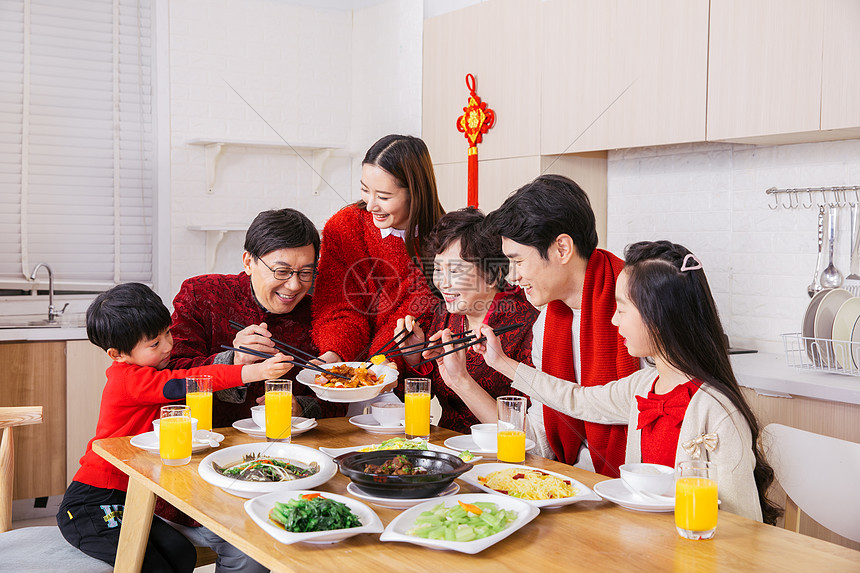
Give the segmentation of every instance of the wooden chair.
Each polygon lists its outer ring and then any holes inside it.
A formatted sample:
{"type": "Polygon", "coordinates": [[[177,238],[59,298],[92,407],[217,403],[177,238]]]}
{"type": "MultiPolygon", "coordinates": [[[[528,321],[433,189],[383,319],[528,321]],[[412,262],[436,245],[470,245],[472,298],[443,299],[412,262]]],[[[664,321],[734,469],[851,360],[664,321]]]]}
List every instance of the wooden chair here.
{"type": "Polygon", "coordinates": [[[858,479],[860,475],[860,444],[817,434],[777,424],[770,424],[764,428],[763,438],[768,459],[775,471],[777,479],[787,494],[784,528],[799,531],[800,514],[804,513],[829,530],[854,541],[860,542],[860,497],[857,490],[858,479]]]}
{"type": "Polygon", "coordinates": [[[42,406],[28,406],[26,407],[0,407],[0,428],[4,432],[0,441],[0,553],[3,567],[11,571],[43,571],[94,573],[110,572],[114,569],[108,564],[84,554],[65,540],[56,526],[29,527],[11,530],[14,464],[13,427],[42,423],[42,406]]]}

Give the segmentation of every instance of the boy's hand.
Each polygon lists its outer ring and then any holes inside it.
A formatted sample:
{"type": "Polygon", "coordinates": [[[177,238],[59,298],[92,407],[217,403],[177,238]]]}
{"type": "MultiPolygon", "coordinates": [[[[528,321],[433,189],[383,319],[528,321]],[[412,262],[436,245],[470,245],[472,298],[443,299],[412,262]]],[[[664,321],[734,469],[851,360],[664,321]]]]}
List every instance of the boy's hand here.
{"type": "Polygon", "coordinates": [[[309,363],[318,365],[336,362],[343,362],[343,360],[338,354],[333,351],[327,351],[314,360],[310,360],[309,363]]]}
{"type": "Polygon", "coordinates": [[[255,364],[245,365],[242,369],[242,379],[243,383],[248,383],[260,380],[278,379],[289,371],[293,365],[285,360],[292,360],[292,358],[281,353],[277,353],[271,358],[255,364]]]}
{"type": "MultiPolygon", "coordinates": [[[[275,354],[274,342],[271,339],[272,335],[267,328],[267,324],[264,322],[259,325],[250,325],[244,329],[238,332],[234,338],[232,346],[237,348],[242,346],[268,354],[275,354]]],[[[255,356],[241,352],[234,352],[234,364],[253,364],[259,362],[261,359],[255,356]]]]}
{"type": "MultiPolygon", "coordinates": [[[[403,319],[398,319],[395,327],[394,334],[401,332],[404,328],[410,331],[412,334],[406,337],[398,344],[398,348],[403,346],[425,342],[425,335],[423,331],[415,318],[410,315],[406,315],[403,319]]],[[[408,365],[413,366],[420,361],[421,353],[415,353],[402,357],[408,365]]],[[[418,349],[417,348],[409,349],[410,350],[418,349]]]]}

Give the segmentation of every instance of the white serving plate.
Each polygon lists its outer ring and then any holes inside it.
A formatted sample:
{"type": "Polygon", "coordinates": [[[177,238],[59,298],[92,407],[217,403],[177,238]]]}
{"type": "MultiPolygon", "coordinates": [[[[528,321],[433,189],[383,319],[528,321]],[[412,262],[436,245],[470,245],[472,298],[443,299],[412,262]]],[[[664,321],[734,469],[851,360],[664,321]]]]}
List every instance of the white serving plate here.
{"type": "Polygon", "coordinates": [[[531,521],[540,513],[539,509],[524,502],[511,497],[478,493],[480,494],[461,494],[436,499],[415,506],[404,511],[392,521],[387,526],[380,537],[380,541],[393,541],[406,542],[436,549],[452,550],[470,554],[475,554],[501,541],[511,535],[531,521]],[[488,502],[496,504],[499,508],[516,511],[518,515],[517,519],[506,528],[500,532],[482,539],[465,542],[426,539],[405,534],[414,526],[414,521],[422,512],[430,510],[438,504],[443,502],[449,507],[456,505],[459,500],[465,503],[488,502]]]}
{"type": "MultiPolygon", "coordinates": [[[[260,427],[250,418],[247,418],[233,422],[232,427],[253,437],[266,439],[265,429],[260,427]]],[[[299,417],[293,417],[292,421],[291,436],[297,436],[306,432],[318,426],[318,422],[314,419],[299,417]],[[312,420],[313,424],[304,425],[308,420],[312,420]]]]}
{"type": "Polygon", "coordinates": [[[272,442],[235,445],[212,453],[204,458],[198,466],[198,472],[202,479],[236,496],[248,498],[276,491],[280,492],[317,487],[329,481],[337,472],[337,467],[330,457],[315,449],[295,444],[272,442]],[[222,466],[241,461],[246,454],[255,454],[289,460],[306,466],[315,460],[319,465],[320,471],[309,477],[284,482],[250,482],[234,479],[220,474],[213,469],[212,463],[215,462],[222,466]]]}
{"type": "MultiPolygon", "coordinates": [[[[371,447],[378,444],[366,444],[364,445],[354,446],[339,448],[320,447],[319,450],[333,458],[343,454],[371,447]]],[[[461,452],[448,448],[427,442],[428,450],[448,453],[453,455],[457,455],[461,452]]],[[[467,463],[472,463],[484,459],[480,456],[476,456],[467,463]]],[[[387,451],[398,451],[396,450],[384,450],[387,451]]]]}
{"type": "Polygon", "coordinates": [[[620,478],[600,482],[594,485],[594,490],[599,496],[620,506],[631,510],[647,512],[669,512],[674,510],[674,501],[671,503],[650,500],[641,496],[638,496],[629,491],[622,482],[620,478]]]}
{"type": "Polygon", "coordinates": [[[860,316],[860,297],[851,297],[841,305],[834,318],[832,330],[833,348],[835,358],[839,366],[847,370],[851,370],[855,368],[854,361],[852,354],[852,346],[850,343],[855,324],[860,316]]]}
{"type": "Polygon", "coordinates": [[[833,350],[831,342],[834,320],[839,309],[843,303],[852,297],[851,293],[844,289],[836,288],[830,290],[822,299],[815,313],[814,326],[814,334],[816,339],[820,339],[819,342],[822,346],[821,350],[823,365],[829,367],[838,367],[833,355],[833,350]]]}
{"type": "Polygon", "coordinates": [[[427,501],[431,501],[438,498],[453,495],[459,492],[460,486],[454,481],[445,489],[436,496],[429,498],[401,499],[393,498],[386,498],[374,496],[362,490],[355,483],[351,482],[347,486],[347,493],[358,498],[380,507],[395,509],[406,509],[427,501]]]}
{"type": "MultiPolygon", "coordinates": [[[[145,450],[156,455],[160,455],[159,444],[158,438],[154,431],[150,431],[132,437],[130,441],[131,445],[145,450]]],[[[192,453],[197,453],[210,448],[208,440],[204,441],[195,436],[195,438],[192,442],[192,453]]],[[[213,439],[219,443],[224,440],[224,435],[216,432],[209,433],[213,439]]],[[[204,430],[198,430],[198,434],[201,432],[207,432],[204,430]]]]}
{"type": "Polygon", "coordinates": [[[245,502],[244,507],[250,518],[267,533],[280,542],[286,544],[301,542],[317,544],[326,544],[335,543],[347,538],[364,533],[379,533],[383,531],[382,522],[372,509],[360,501],[344,496],[327,492],[317,492],[306,490],[296,491],[279,491],[256,497],[245,502]],[[308,493],[320,493],[323,497],[344,503],[357,515],[362,525],[354,528],[302,533],[290,532],[272,522],[268,517],[269,512],[276,502],[284,503],[308,493]]]}
{"type": "Polygon", "coordinates": [[[600,501],[601,497],[596,494],[589,488],[580,482],[566,475],[541,468],[529,467],[530,466],[495,462],[497,463],[485,463],[477,465],[458,478],[491,494],[506,497],[510,496],[494,490],[478,481],[478,477],[486,476],[492,472],[512,468],[541,471],[567,481],[578,490],[575,496],[564,498],[545,500],[531,500],[515,498],[528,504],[542,509],[547,508],[557,508],[577,502],[589,500],[594,501],[600,501]]]}
{"type": "MultiPolygon", "coordinates": [[[[320,399],[331,402],[346,403],[358,402],[373,399],[381,393],[396,386],[398,375],[398,370],[384,365],[372,365],[368,368],[378,376],[385,376],[383,382],[374,386],[368,386],[356,388],[337,388],[321,386],[314,382],[318,372],[310,369],[302,369],[296,376],[296,380],[312,389],[320,399]]],[[[368,362],[337,362],[319,365],[323,368],[339,365],[346,365],[352,367],[357,367],[368,362]]]]}
{"type": "Polygon", "coordinates": [[[364,414],[350,417],[348,422],[370,433],[379,434],[391,434],[389,435],[403,434],[405,430],[405,426],[400,424],[393,426],[381,426],[371,414],[364,414]]]}
{"type": "MultiPolygon", "coordinates": [[[[473,454],[487,458],[496,458],[497,454],[497,450],[486,450],[479,447],[474,441],[470,435],[454,436],[445,440],[444,445],[459,452],[466,450],[473,454]]],[[[537,444],[532,440],[527,438],[525,442],[525,451],[527,452],[535,448],[537,444]]]]}

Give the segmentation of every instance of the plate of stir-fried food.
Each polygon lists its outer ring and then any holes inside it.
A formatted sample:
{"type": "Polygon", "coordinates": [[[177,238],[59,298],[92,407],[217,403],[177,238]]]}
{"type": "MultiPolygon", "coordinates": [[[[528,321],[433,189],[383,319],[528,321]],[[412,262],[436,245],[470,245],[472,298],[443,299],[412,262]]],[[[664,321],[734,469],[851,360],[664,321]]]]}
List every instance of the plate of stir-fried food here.
{"type": "Polygon", "coordinates": [[[332,374],[325,374],[309,369],[302,370],[296,376],[297,381],[311,388],[319,398],[332,402],[350,403],[368,400],[374,398],[384,391],[394,387],[398,379],[398,373],[396,369],[391,367],[389,363],[376,365],[370,362],[338,362],[319,365],[332,374]]]}
{"type": "Polygon", "coordinates": [[[337,467],[327,455],[315,449],[295,444],[277,443],[249,443],[226,448],[213,453],[201,460],[198,469],[199,475],[206,481],[221,488],[234,495],[247,498],[274,491],[306,489],[318,486],[326,482],[337,473],[337,467]]]}

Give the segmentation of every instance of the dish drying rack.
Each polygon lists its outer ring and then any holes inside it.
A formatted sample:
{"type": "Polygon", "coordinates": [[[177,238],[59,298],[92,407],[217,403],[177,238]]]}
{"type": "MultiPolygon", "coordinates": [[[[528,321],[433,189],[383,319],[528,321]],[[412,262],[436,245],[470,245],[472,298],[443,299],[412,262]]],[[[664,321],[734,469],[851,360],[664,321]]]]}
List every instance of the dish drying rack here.
{"type": "Polygon", "coordinates": [[[825,372],[854,376],[860,376],[860,342],[809,337],[804,336],[800,333],[782,334],[788,367],[814,371],[825,372]]]}

